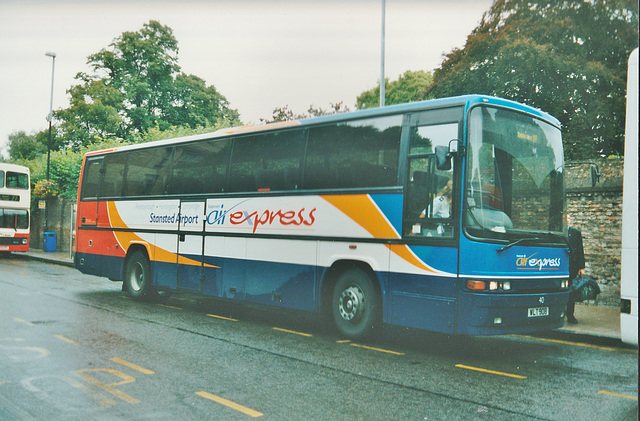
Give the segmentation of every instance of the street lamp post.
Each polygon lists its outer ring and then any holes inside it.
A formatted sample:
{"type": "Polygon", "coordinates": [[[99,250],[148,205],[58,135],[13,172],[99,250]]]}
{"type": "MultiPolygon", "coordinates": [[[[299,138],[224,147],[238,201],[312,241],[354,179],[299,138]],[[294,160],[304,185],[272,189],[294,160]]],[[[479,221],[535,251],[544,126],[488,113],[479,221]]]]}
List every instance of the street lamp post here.
{"type": "Polygon", "coordinates": [[[385,107],[385,8],[385,0],[382,0],[381,9],[381,41],[380,74],[380,107],[385,107]]]}
{"type": "Polygon", "coordinates": [[[45,55],[51,57],[52,57],[52,72],[51,85],[50,108],[50,112],[48,117],[49,125],[48,145],[47,160],[47,166],[46,179],[49,180],[50,178],[50,155],[51,149],[52,127],[52,108],[53,102],[54,82],[55,62],[56,54],[53,52],[46,52],[45,55]]]}
{"type": "MultiPolygon", "coordinates": [[[[48,118],[49,125],[49,129],[47,151],[47,161],[46,178],[48,182],[50,179],[50,158],[51,150],[52,128],[52,112],[53,100],[54,84],[55,62],[56,54],[53,52],[46,52],[45,55],[52,58],[52,70],[51,87],[50,106],[50,110],[48,118]]],[[[44,232],[48,232],[48,206],[45,205],[44,232]]]]}

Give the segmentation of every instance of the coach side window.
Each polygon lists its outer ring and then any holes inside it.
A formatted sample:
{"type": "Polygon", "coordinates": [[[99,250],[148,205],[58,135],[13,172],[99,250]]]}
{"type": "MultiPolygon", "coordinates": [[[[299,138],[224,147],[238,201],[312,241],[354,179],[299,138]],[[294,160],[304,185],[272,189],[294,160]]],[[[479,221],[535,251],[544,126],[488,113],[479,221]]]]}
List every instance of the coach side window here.
{"type": "Polygon", "coordinates": [[[231,146],[231,140],[218,140],[220,141],[200,142],[176,146],[173,164],[173,172],[169,188],[169,194],[187,194],[220,193],[225,191],[227,171],[231,146]]]}
{"type": "Polygon", "coordinates": [[[272,133],[268,133],[237,138],[234,143],[231,165],[231,173],[229,183],[229,192],[282,191],[300,189],[300,166],[304,149],[304,130],[295,129],[272,133]]]}
{"type": "Polygon", "coordinates": [[[171,166],[171,162],[172,148],[157,148],[133,151],[129,153],[129,158],[126,173],[126,178],[124,196],[128,197],[135,196],[160,195],[165,193],[165,188],[167,184],[171,166]]]}
{"type": "Polygon", "coordinates": [[[305,167],[304,182],[304,189],[348,189],[370,187],[385,187],[397,185],[399,150],[401,134],[402,115],[386,117],[353,121],[314,128],[310,129],[305,167]]]}
{"type": "Polygon", "coordinates": [[[105,157],[104,169],[103,170],[102,184],[99,196],[102,197],[120,197],[122,194],[125,166],[127,159],[127,155],[123,153],[116,154],[112,154],[105,157]]]}
{"type": "Polygon", "coordinates": [[[100,171],[102,164],[103,159],[88,159],[85,164],[85,169],[83,177],[82,198],[95,198],[98,196],[98,192],[100,175],[100,171]]]}

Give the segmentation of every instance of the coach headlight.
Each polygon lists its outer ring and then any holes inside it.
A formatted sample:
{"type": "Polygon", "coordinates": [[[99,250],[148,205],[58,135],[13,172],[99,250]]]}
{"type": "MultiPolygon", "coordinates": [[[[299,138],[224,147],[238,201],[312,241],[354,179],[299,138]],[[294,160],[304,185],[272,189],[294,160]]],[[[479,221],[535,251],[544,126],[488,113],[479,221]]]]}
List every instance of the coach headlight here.
{"type": "Polygon", "coordinates": [[[492,291],[499,291],[497,290],[503,291],[507,291],[511,290],[511,282],[509,281],[491,281],[489,284],[489,290],[492,291]]]}
{"type": "Polygon", "coordinates": [[[28,243],[28,239],[27,238],[23,238],[22,240],[22,244],[26,245],[28,243]]]}

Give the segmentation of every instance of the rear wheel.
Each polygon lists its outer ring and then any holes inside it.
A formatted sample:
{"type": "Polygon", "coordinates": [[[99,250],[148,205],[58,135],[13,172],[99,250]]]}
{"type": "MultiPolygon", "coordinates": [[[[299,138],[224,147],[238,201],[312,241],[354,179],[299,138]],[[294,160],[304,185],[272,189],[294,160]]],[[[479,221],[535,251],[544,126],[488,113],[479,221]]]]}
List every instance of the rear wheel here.
{"type": "Polygon", "coordinates": [[[141,300],[146,298],[153,294],[154,290],[151,284],[151,277],[149,260],[143,252],[139,251],[135,251],[129,258],[127,262],[124,280],[124,288],[129,294],[133,298],[137,300],[141,300]]]}
{"type": "Polygon", "coordinates": [[[371,277],[365,272],[358,268],[350,268],[340,275],[335,285],[332,296],[332,311],[334,324],[341,335],[353,339],[361,339],[373,333],[378,324],[380,315],[379,298],[371,277]]]}

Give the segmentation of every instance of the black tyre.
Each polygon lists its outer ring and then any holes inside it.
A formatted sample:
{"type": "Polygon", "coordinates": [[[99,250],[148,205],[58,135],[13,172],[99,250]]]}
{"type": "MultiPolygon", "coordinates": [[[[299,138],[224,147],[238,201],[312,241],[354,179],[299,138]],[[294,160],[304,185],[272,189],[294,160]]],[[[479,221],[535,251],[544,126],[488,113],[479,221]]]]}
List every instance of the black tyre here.
{"type": "Polygon", "coordinates": [[[380,309],[378,293],[370,276],[360,268],[350,268],[341,273],[335,285],[332,296],[332,313],[334,323],[339,333],[350,339],[361,339],[373,333],[379,325],[380,309]]]}
{"type": "Polygon", "coordinates": [[[151,276],[149,260],[143,252],[139,251],[135,251],[129,258],[127,261],[123,287],[134,300],[142,300],[151,296],[155,292],[151,284],[151,276]]]}

